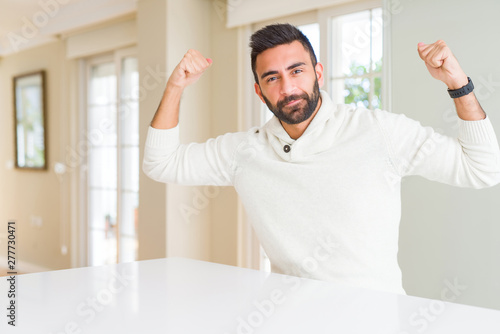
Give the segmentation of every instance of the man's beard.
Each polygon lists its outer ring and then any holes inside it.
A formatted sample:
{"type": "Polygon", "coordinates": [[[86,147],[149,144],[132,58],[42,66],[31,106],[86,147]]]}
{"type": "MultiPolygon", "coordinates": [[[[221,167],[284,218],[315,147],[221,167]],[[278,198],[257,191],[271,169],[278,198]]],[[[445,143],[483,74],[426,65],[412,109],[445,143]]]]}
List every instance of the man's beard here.
{"type": "Polygon", "coordinates": [[[318,81],[316,79],[311,96],[306,93],[287,96],[282,100],[278,101],[277,105],[273,105],[262,93],[262,96],[267,106],[279,120],[288,124],[297,124],[309,119],[314,112],[318,104],[320,96],[318,81]],[[289,110],[285,112],[283,109],[290,101],[302,99],[306,102],[305,106],[301,106],[304,101],[300,101],[298,104],[288,108],[289,110]]]}

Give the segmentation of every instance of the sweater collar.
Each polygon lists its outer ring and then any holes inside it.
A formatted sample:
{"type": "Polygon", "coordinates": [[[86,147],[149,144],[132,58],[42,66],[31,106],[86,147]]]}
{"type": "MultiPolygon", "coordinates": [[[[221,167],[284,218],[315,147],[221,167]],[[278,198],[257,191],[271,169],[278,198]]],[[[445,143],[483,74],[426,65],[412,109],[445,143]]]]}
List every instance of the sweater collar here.
{"type": "Polygon", "coordinates": [[[336,107],[330,97],[325,91],[321,90],[321,106],[301,137],[296,140],[292,139],[285,130],[278,118],[274,116],[263,126],[263,130],[267,133],[269,142],[277,154],[285,160],[290,161],[300,159],[309,155],[321,152],[330,147],[332,142],[334,133],[325,133],[324,128],[334,116],[336,107]],[[287,153],[284,147],[286,145],[290,146],[291,150],[287,153]]]}

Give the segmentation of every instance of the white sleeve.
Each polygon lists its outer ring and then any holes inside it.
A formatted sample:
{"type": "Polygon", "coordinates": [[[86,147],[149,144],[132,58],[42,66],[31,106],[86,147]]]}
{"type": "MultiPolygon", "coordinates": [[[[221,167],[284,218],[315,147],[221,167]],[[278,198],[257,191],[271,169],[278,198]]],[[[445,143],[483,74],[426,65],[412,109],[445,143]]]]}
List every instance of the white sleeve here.
{"type": "Polygon", "coordinates": [[[161,182],[185,185],[207,185],[228,186],[233,184],[234,157],[239,140],[245,133],[230,133],[210,139],[203,143],[180,144],[179,137],[179,124],[174,128],[165,130],[149,127],[145,147],[143,162],[143,170],[151,179],[161,182]]]}
{"type": "Polygon", "coordinates": [[[396,114],[380,111],[377,117],[387,142],[395,172],[402,177],[408,175],[419,175],[428,179],[456,186],[463,187],[481,188],[493,186],[500,183],[500,152],[497,139],[489,118],[477,121],[466,121],[458,119],[459,130],[458,138],[454,138],[440,134],[429,127],[422,127],[420,123],[400,114],[396,114]]]}

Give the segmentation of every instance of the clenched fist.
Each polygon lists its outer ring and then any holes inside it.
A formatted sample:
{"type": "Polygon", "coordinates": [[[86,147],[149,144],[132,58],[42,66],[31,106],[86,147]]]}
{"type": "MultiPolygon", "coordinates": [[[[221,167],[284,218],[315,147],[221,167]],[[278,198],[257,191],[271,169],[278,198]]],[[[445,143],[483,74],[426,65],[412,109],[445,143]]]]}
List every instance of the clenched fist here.
{"type": "Polygon", "coordinates": [[[188,86],[196,82],[201,76],[207,68],[211,66],[212,62],[211,58],[205,58],[200,52],[196,50],[190,49],[184,56],[180,62],[173,71],[169,79],[167,84],[183,89],[188,86]]]}
{"type": "Polygon", "coordinates": [[[419,55],[426,65],[431,75],[435,78],[443,82],[452,90],[461,88],[468,83],[468,78],[449,48],[444,41],[440,40],[432,44],[418,43],[418,51],[419,55]]]}

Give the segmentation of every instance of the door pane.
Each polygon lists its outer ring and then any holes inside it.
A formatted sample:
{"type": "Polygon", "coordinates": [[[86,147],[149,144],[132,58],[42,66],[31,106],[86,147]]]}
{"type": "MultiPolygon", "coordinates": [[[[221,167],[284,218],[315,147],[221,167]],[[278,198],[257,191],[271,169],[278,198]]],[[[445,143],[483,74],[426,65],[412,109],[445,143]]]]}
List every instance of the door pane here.
{"type": "Polygon", "coordinates": [[[132,192],[138,192],[139,188],[139,149],[138,145],[133,147],[122,147],[121,152],[121,182],[122,190],[132,192]]]}
{"type": "Polygon", "coordinates": [[[116,146],[117,142],[116,131],[116,120],[117,118],[115,105],[105,105],[101,106],[93,106],[88,108],[88,128],[85,134],[85,138],[88,142],[89,146],[108,146],[112,145],[116,146]]]}
{"type": "Polygon", "coordinates": [[[138,145],[139,139],[139,106],[138,101],[130,100],[121,103],[120,108],[121,139],[122,145],[138,145]]]}
{"type": "Polygon", "coordinates": [[[87,127],[86,136],[88,151],[87,193],[88,197],[89,265],[98,265],[137,260],[137,228],[139,177],[139,112],[138,103],[139,79],[137,67],[137,59],[133,57],[125,57],[118,60],[89,66],[90,74],[88,92],[87,127]]]}
{"type": "Polygon", "coordinates": [[[137,260],[137,239],[139,175],[139,104],[138,97],[139,85],[138,66],[136,57],[127,57],[122,60],[121,67],[122,71],[121,76],[120,111],[120,186],[121,190],[120,213],[120,250],[119,262],[125,262],[137,260]]]}
{"type": "Polygon", "coordinates": [[[117,151],[116,146],[112,147],[92,147],[89,151],[88,164],[89,168],[88,172],[89,186],[92,188],[107,189],[116,190],[117,186],[117,151]]]}
{"type": "Polygon", "coordinates": [[[89,225],[91,229],[110,230],[114,229],[114,226],[116,226],[116,213],[117,199],[116,190],[109,190],[91,189],[89,192],[89,205],[91,209],[89,216],[89,225]]]}
{"type": "Polygon", "coordinates": [[[95,65],[91,67],[90,76],[89,95],[89,99],[88,101],[90,106],[95,105],[109,105],[116,104],[116,92],[117,88],[116,77],[116,71],[115,64],[111,62],[95,65]]]}
{"type": "Polygon", "coordinates": [[[89,249],[90,254],[89,265],[98,265],[116,263],[117,253],[117,232],[118,228],[117,215],[117,148],[116,105],[117,86],[116,67],[114,61],[91,66],[90,72],[87,119],[88,126],[86,136],[88,143],[88,185],[89,249]]]}
{"type": "Polygon", "coordinates": [[[92,246],[90,254],[90,262],[92,266],[104,265],[109,264],[116,263],[116,248],[117,250],[116,242],[116,238],[110,238],[104,230],[90,230],[89,236],[92,241],[92,246]]]}

